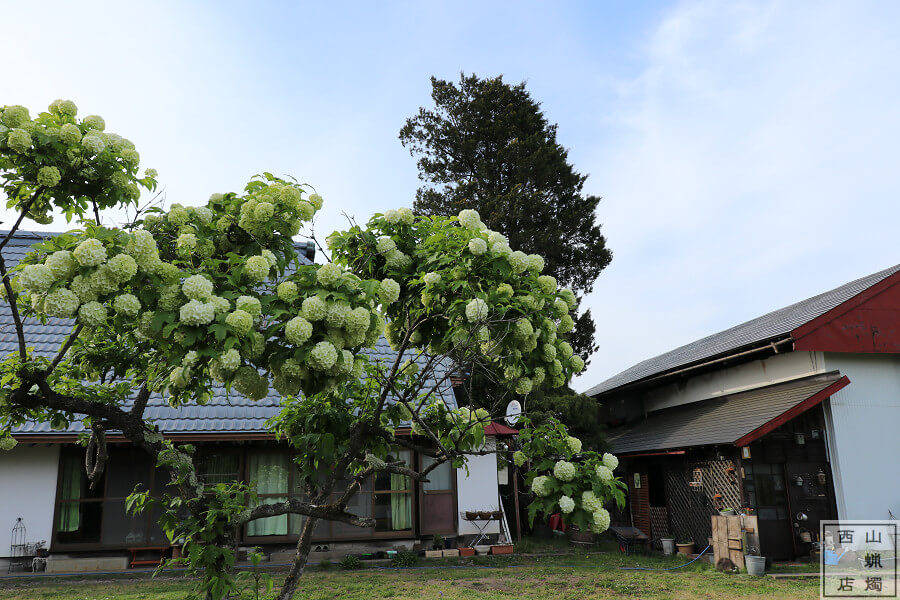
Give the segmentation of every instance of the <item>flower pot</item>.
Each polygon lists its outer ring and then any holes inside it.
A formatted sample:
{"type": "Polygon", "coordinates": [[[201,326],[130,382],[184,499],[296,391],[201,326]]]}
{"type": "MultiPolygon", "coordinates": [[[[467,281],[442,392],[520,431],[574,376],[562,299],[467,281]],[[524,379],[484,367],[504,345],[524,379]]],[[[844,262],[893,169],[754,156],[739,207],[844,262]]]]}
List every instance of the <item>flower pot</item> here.
{"type": "Polygon", "coordinates": [[[573,525],[569,527],[567,533],[571,542],[578,544],[593,544],[595,540],[594,534],[589,530],[582,531],[573,525]]]}
{"type": "Polygon", "coordinates": [[[662,546],[663,554],[667,556],[673,555],[675,551],[675,540],[672,538],[661,538],[661,542],[662,546]]]}
{"type": "Polygon", "coordinates": [[[465,518],[468,520],[475,520],[479,518],[478,513],[479,512],[473,511],[466,511],[465,514],[465,518]]]}
{"type": "Polygon", "coordinates": [[[492,518],[492,512],[490,511],[480,511],[477,513],[479,519],[488,520],[492,518]]]}
{"type": "Polygon", "coordinates": [[[488,545],[479,545],[474,547],[474,548],[479,555],[485,555],[489,553],[491,547],[488,545]]]}
{"type": "Polygon", "coordinates": [[[444,549],[442,552],[442,556],[446,558],[449,557],[457,557],[461,554],[460,553],[458,549],[444,549]]]}
{"type": "Polygon", "coordinates": [[[720,510],[720,515],[725,516],[735,516],[737,512],[733,509],[728,509],[726,510],[720,510]]]}
{"type": "Polygon", "coordinates": [[[428,558],[442,558],[443,554],[443,550],[426,550],[425,553],[425,557],[428,558]]]}
{"type": "Polygon", "coordinates": [[[763,576],[765,573],[766,558],[759,556],[745,555],[745,562],[748,574],[752,576],[763,576]]]}
{"type": "Polygon", "coordinates": [[[676,544],[677,549],[678,553],[685,555],[689,555],[694,553],[694,545],[693,541],[688,543],[680,543],[676,544]]]}
{"type": "Polygon", "coordinates": [[[469,547],[458,547],[459,556],[464,557],[475,556],[475,548],[469,547]]]}
{"type": "Polygon", "coordinates": [[[498,511],[492,511],[491,514],[492,519],[498,520],[502,519],[503,515],[502,511],[496,510],[498,511]]]}
{"type": "Polygon", "coordinates": [[[493,555],[505,555],[513,553],[513,545],[509,544],[492,545],[490,552],[493,555]]]}

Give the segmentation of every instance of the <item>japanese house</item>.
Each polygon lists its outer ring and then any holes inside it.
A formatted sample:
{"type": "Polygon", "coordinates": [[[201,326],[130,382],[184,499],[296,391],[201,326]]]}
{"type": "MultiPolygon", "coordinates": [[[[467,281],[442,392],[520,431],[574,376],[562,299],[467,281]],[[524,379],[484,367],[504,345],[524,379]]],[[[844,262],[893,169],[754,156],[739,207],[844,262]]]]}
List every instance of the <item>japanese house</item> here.
{"type": "MultiPolygon", "coordinates": [[[[12,451],[0,452],[0,557],[9,555],[11,529],[20,516],[24,521],[29,542],[45,540],[53,557],[126,556],[129,549],[169,546],[154,514],[129,515],[124,501],[138,483],[155,493],[168,483],[148,456],[113,432],[108,435],[109,459],[101,482],[91,491],[86,479],[83,447],[75,443],[84,426],[76,421],[65,431],[54,431],[48,423],[29,423],[13,431],[18,444],[12,451]]],[[[359,543],[390,548],[439,535],[453,537],[478,533],[474,524],[459,517],[461,512],[498,510],[498,457],[489,454],[471,457],[467,471],[444,464],[430,473],[428,482],[420,484],[400,475],[385,474],[369,482],[348,507],[349,512],[376,519],[375,528],[360,528],[340,523],[322,522],[315,533],[314,544],[359,543]]],[[[263,424],[280,410],[280,398],[275,394],[257,402],[219,388],[207,405],[172,409],[161,396],[152,397],[145,413],[168,439],[195,444],[202,477],[209,483],[240,481],[255,482],[261,501],[277,502],[300,494],[289,447],[277,441],[263,424]]],[[[301,517],[284,515],[251,522],[240,533],[240,545],[291,546],[299,536],[301,517]]],[[[50,318],[47,324],[26,321],[26,338],[37,354],[53,355],[71,329],[71,322],[50,318]]],[[[2,250],[9,266],[14,266],[44,234],[21,232],[2,250]]],[[[0,356],[16,351],[16,338],[8,305],[0,302],[0,356]]],[[[395,456],[415,468],[427,466],[430,457],[399,449],[395,456]]],[[[489,449],[500,438],[516,432],[495,423],[486,428],[489,449]]],[[[377,357],[394,360],[395,354],[383,338],[371,352],[377,357]]],[[[449,407],[457,407],[451,384],[439,386],[439,394],[449,407]]],[[[485,529],[490,535],[500,532],[496,520],[485,529]]]]}
{"type": "Polygon", "coordinates": [[[585,392],[599,401],[613,451],[620,456],[629,492],[628,520],[656,540],[667,536],[694,541],[702,550],[710,536],[711,516],[723,509],[747,510],[758,516],[761,553],[773,559],[789,559],[806,555],[818,538],[820,519],[885,519],[900,513],[900,436],[896,435],[900,414],[900,266],[894,266],[637,364],[585,392]]]}

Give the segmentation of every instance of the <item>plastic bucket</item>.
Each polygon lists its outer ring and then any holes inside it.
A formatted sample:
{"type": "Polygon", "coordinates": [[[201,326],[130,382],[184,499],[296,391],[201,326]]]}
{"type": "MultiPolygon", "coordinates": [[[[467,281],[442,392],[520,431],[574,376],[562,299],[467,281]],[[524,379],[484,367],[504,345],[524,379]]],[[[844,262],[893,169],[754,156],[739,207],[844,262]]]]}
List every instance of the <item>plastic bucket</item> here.
{"type": "Polygon", "coordinates": [[[748,574],[752,576],[763,576],[765,573],[766,558],[758,556],[745,555],[745,561],[748,574]]]}
{"type": "Polygon", "coordinates": [[[668,556],[674,554],[675,548],[675,540],[672,538],[661,538],[662,549],[664,554],[668,556]]]}

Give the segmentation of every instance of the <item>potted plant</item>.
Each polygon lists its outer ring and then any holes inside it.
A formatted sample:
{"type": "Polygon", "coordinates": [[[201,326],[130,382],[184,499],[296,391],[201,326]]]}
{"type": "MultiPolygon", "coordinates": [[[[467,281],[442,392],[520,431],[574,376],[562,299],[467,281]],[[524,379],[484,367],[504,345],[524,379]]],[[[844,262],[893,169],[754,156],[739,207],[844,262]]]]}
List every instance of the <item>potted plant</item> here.
{"type": "Polygon", "coordinates": [[[459,556],[464,557],[469,557],[475,555],[475,548],[471,547],[461,546],[458,548],[459,556]]]}
{"type": "Polygon", "coordinates": [[[673,555],[675,551],[675,538],[661,538],[662,549],[664,555],[669,556],[673,555]]]}
{"type": "Polygon", "coordinates": [[[504,555],[513,553],[514,546],[511,544],[496,544],[491,546],[490,553],[493,555],[504,555]]]}
{"type": "Polygon", "coordinates": [[[723,508],[718,512],[723,516],[733,516],[737,514],[734,508],[723,508]]]}
{"type": "Polygon", "coordinates": [[[684,555],[689,555],[694,553],[695,547],[695,543],[685,536],[683,536],[678,538],[682,541],[676,542],[677,552],[684,555]]]}
{"type": "Polygon", "coordinates": [[[442,536],[435,534],[432,539],[432,550],[426,550],[425,554],[426,558],[441,558],[443,555],[443,551],[444,541],[442,536]]]}

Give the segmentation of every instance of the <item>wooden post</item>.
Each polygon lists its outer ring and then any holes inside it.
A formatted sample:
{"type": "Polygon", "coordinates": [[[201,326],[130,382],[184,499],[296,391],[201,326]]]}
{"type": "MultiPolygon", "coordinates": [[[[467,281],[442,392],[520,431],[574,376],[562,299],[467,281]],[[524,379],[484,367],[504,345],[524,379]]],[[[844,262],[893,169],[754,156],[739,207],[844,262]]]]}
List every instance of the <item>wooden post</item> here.
{"type": "Polygon", "coordinates": [[[516,541],[521,541],[521,535],[522,533],[520,513],[518,487],[518,475],[519,477],[518,469],[513,462],[512,467],[513,485],[514,503],[514,507],[516,519],[515,518],[516,526],[516,541]]]}

